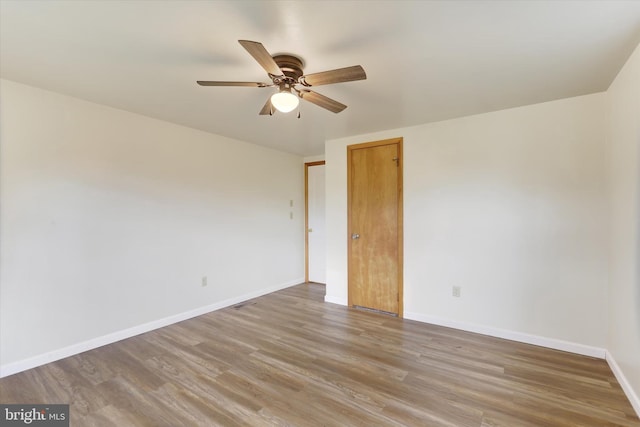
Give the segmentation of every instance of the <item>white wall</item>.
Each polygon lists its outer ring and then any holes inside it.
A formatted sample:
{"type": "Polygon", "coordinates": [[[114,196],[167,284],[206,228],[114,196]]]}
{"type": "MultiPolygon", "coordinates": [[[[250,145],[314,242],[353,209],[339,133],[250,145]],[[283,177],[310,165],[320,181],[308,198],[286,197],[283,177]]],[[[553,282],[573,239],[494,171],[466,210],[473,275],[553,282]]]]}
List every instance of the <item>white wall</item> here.
{"type": "Polygon", "coordinates": [[[404,137],[404,295],[405,317],[452,324],[472,325],[549,338],[601,349],[606,346],[607,324],[606,300],[607,266],[607,234],[605,164],[605,94],[596,94],[441,122],[330,141],[326,142],[328,255],[327,302],[347,303],[347,268],[346,145],[395,137],[404,137]],[[462,298],[452,298],[452,285],[462,287],[462,298]]]}
{"type": "Polygon", "coordinates": [[[314,162],[319,161],[324,161],[325,159],[325,155],[323,154],[324,155],[320,155],[305,157],[303,158],[303,162],[306,163],[314,162]]]}
{"type": "Polygon", "coordinates": [[[0,242],[0,363],[7,366],[108,334],[209,305],[302,282],[304,275],[303,173],[302,158],[3,80],[1,84],[0,242]],[[201,287],[201,276],[208,276],[208,287],[201,287]]]}
{"type": "Polygon", "coordinates": [[[609,304],[609,339],[607,348],[613,356],[636,394],[635,399],[636,410],[640,413],[640,333],[640,138],[640,45],[630,58],[606,93],[609,118],[608,149],[609,148],[611,228],[610,277],[609,304]]]}

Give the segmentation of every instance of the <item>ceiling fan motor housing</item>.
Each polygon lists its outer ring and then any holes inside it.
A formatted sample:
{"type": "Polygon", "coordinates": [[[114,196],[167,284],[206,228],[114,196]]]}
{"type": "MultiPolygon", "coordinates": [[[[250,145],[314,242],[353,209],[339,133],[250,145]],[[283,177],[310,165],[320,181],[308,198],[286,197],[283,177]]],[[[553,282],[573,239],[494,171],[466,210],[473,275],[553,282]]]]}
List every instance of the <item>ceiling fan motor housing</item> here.
{"type": "Polygon", "coordinates": [[[276,55],[272,57],[281,70],[287,79],[291,79],[294,85],[298,80],[303,74],[303,61],[299,58],[295,56],[291,55],[284,54],[282,55],[276,55]]]}

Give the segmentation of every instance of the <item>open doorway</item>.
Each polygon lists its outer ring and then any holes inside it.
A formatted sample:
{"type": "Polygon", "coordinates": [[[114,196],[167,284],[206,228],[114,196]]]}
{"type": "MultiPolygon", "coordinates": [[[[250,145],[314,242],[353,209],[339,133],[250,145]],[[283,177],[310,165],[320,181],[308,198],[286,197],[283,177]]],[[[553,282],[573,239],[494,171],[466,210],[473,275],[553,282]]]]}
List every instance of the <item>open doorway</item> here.
{"type": "Polygon", "coordinates": [[[325,161],[318,161],[314,162],[305,163],[305,282],[326,283],[326,240],[325,217],[325,161]]]}

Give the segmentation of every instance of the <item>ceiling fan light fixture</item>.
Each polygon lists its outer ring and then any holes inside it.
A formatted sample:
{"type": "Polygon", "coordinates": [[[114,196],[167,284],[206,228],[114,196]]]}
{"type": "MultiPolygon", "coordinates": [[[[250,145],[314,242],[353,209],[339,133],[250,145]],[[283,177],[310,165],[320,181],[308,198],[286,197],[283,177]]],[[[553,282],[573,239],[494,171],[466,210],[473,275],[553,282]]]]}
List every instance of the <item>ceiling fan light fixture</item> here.
{"type": "Polygon", "coordinates": [[[278,92],[270,97],[259,112],[259,115],[272,115],[276,110],[285,113],[291,112],[297,108],[301,98],[333,113],[338,113],[344,110],[347,106],[307,88],[315,86],[354,81],[367,79],[366,74],[362,66],[358,65],[309,74],[304,74],[303,70],[304,62],[300,57],[290,54],[271,55],[261,43],[248,40],[238,40],[241,45],[266,72],[270,79],[270,83],[258,82],[228,81],[196,81],[199,86],[229,86],[265,88],[270,87],[278,87],[278,92]],[[299,89],[296,85],[302,85],[305,89],[299,89]]]}
{"type": "Polygon", "coordinates": [[[299,104],[299,100],[297,96],[291,93],[290,87],[286,87],[282,86],[280,91],[272,95],[271,100],[272,105],[279,111],[283,113],[287,113],[294,110],[299,104]]]}

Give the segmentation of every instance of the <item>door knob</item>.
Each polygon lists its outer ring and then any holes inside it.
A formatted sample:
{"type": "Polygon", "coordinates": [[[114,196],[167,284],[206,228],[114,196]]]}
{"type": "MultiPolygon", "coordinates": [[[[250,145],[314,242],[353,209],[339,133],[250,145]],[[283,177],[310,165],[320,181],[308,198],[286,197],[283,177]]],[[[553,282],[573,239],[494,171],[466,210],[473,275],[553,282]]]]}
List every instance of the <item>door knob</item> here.
{"type": "Polygon", "coordinates": [[[355,240],[360,238],[360,235],[356,233],[353,233],[351,236],[352,239],[355,240]]]}

